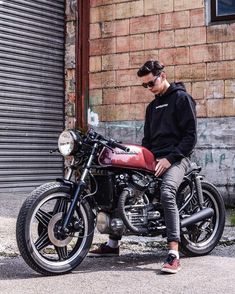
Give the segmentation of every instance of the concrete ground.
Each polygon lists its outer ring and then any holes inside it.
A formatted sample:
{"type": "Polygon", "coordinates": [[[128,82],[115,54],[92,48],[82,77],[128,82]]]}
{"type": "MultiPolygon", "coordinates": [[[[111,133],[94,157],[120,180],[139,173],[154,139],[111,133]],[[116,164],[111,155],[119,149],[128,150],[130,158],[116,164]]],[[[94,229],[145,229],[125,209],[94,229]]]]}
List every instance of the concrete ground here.
{"type": "MultiPolygon", "coordinates": [[[[20,208],[23,202],[27,196],[27,194],[22,194],[0,194],[0,256],[15,256],[19,254],[16,242],[15,233],[16,219],[20,208]]],[[[139,246],[145,247],[151,246],[152,241],[165,242],[161,237],[147,238],[141,237],[130,236],[122,238],[122,247],[124,248],[128,247],[128,244],[135,244],[139,246]]],[[[235,226],[231,226],[231,218],[232,210],[227,210],[226,226],[220,243],[227,243],[225,244],[235,243],[235,226]]],[[[107,236],[96,233],[94,239],[93,243],[96,244],[103,242],[107,240],[107,236]]]]}

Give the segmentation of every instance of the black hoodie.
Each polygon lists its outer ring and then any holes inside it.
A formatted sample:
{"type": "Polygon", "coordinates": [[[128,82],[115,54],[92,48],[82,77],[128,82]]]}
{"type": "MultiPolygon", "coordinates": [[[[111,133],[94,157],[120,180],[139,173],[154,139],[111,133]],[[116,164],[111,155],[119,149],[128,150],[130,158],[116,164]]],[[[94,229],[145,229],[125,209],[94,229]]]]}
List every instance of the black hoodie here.
{"type": "Polygon", "coordinates": [[[144,129],[144,137],[142,141],[142,145],[153,152],[156,158],[165,158],[172,164],[181,159],[190,155],[196,143],[196,113],[195,106],[196,104],[192,97],[187,93],[183,83],[171,83],[170,86],[164,94],[160,96],[156,95],[154,100],[149,104],[146,110],[146,115],[144,129]]]}

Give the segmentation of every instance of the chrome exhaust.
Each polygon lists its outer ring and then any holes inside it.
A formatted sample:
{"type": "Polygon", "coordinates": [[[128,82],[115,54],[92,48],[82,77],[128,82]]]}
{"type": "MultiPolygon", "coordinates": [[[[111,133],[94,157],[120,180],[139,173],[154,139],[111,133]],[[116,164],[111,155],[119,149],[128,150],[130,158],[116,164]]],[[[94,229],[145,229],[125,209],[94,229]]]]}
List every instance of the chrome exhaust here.
{"type": "Polygon", "coordinates": [[[202,221],[213,216],[214,214],[214,210],[211,208],[205,208],[197,212],[192,215],[181,220],[181,222],[180,227],[182,228],[187,227],[196,223],[200,221],[202,221]]]}

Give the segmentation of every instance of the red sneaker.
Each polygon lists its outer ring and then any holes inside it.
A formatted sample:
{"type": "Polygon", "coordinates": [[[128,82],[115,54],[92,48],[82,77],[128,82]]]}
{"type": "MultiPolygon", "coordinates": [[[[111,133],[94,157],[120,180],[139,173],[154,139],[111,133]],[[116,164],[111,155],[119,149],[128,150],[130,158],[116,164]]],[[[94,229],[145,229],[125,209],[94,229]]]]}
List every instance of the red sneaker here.
{"type": "Polygon", "coordinates": [[[105,244],[102,244],[96,249],[89,251],[88,255],[86,256],[91,257],[110,257],[119,256],[119,247],[115,248],[112,248],[107,245],[107,243],[103,243],[105,244]]]}
{"type": "Polygon", "coordinates": [[[161,272],[175,274],[173,273],[177,273],[181,268],[179,258],[178,260],[174,254],[169,254],[166,260],[163,264],[161,268],[161,272]]]}

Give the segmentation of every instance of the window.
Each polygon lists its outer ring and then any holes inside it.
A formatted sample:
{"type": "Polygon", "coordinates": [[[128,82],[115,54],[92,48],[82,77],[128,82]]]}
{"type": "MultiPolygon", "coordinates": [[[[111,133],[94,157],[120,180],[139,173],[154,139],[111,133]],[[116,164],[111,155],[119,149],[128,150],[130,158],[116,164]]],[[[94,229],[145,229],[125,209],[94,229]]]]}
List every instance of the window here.
{"type": "Polygon", "coordinates": [[[235,0],[211,0],[211,21],[218,21],[231,20],[235,20],[235,0]]]}

